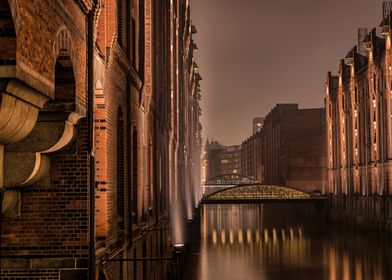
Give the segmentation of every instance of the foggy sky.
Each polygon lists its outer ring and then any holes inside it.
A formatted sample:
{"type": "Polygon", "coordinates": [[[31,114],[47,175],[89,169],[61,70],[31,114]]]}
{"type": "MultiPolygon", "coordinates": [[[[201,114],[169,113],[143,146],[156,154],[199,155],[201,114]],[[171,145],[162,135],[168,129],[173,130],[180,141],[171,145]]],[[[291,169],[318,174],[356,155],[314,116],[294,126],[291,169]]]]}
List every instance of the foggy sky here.
{"type": "Polygon", "coordinates": [[[322,107],[325,93],[324,84],[327,71],[336,73],[338,69],[338,62],[357,43],[357,27],[366,27],[370,30],[382,21],[382,0],[228,0],[191,0],[191,8],[192,20],[198,31],[194,39],[199,49],[196,56],[202,78],[202,112],[203,138],[209,137],[228,145],[239,144],[251,134],[252,117],[266,115],[276,103],[285,103],[290,102],[299,103],[300,108],[322,107]]]}

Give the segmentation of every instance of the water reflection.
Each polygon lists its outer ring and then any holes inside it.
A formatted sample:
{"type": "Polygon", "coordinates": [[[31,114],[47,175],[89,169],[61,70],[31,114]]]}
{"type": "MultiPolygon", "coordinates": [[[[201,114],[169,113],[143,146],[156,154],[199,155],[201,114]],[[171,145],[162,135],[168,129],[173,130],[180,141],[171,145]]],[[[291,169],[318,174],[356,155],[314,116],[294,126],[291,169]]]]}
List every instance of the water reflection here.
{"type": "Polygon", "coordinates": [[[389,246],[374,239],[328,231],[321,224],[315,225],[303,219],[295,205],[209,205],[204,207],[201,218],[201,241],[193,248],[186,271],[185,279],[313,279],[344,280],[391,279],[391,262],[389,246]]]}

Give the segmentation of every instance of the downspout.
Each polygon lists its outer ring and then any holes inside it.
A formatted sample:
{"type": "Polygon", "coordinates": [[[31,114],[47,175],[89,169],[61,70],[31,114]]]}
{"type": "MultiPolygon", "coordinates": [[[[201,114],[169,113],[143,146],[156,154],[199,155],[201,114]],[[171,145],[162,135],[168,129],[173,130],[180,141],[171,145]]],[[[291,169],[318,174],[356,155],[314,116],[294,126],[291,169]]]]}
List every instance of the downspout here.
{"type": "MultiPolygon", "coordinates": [[[[162,181],[158,178],[159,174],[159,156],[158,147],[162,147],[162,137],[158,137],[158,133],[157,130],[159,126],[157,123],[157,118],[158,112],[156,104],[156,97],[154,101],[154,105],[153,132],[153,142],[152,146],[153,164],[152,162],[153,173],[152,171],[153,177],[152,181],[153,183],[153,199],[155,211],[155,225],[157,226],[159,222],[159,203],[158,196],[159,192],[158,190],[160,186],[157,185],[162,181]]],[[[156,20],[158,12],[157,9],[157,4],[155,4],[153,8],[153,41],[153,48],[158,50],[157,41],[158,36],[157,31],[156,20]]],[[[162,58],[160,57],[159,63],[155,63],[155,61],[153,58],[153,72],[155,76],[160,71],[156,68],[161,66],[162,58]]],[[[154,86],[153,90],[156,94],[158,88],[157,79],[154,79],[154,86]]],[[[160,105],[159,103],[159,108],[162,109],[165,103],[162,101],[160,105]]],[[[163,118],[163,114],[159,114],[160,118],[163,118]]],[[[163,6],[165,4],[159,3],[163,6]]],[[[155,50],[153,53],[155,54],[155,50]]]]}
{"type": "MultiPolygon", "coordinates": [[[[127,113],[126,123],[127,131],[126,144],[127,142],[127,164],[128,170],[127,174],[128,196],[128,245],[129,249],[133,244],[132,223],[133,225],[132,213],[133,205],[131,196],[132,190],[132,180],[131,176],[132,168],[132,145],[131,141],[132,127],[131,116],[132,104],[131,95],[132,95],[130,83],[131,83],[131,69],[127,76],[126,91],[127,113]]],[[[126,17],[126,54],[131,64],[132,69],[131,54],[131,48],[130,50],[131,38],[130,30],[131,22],[131,15],[126,17]]],[[[126,0],[126,10],[130,12],[130,0],[126,0]]]]}
{"type": "Polygon", "coordinates": [[[89,181],[88,185],[89,191],[89,255],[88,278],[90,280],[95,280],[95,170],[94,147],[94,133],[93,135],[94,127],[94,78],[93,67],[94,59],[93,55],[94,49],[94,17],[96,6],[96,2],[95,2],[92,9],[88,12],[87,19],[87,99],[88,105],[87,110],[88,132],[88,146],[89,168],[89,181]]]}
{"type": "Polygon", "coordinates": [[[5,190],[1,185],[0,190],[0,272],[1,274],[2,257],[2,248],[1,244],[2,234],[2,218],[3,216],[2,211],[3,211],[2,207],[4,195],[5,190]]]}
{"type": "Polygon", "coordinates": [[[366,182],[365,195],[367,196],[369,195],[368,168],[368,145],[369,147],[368,138],[368,115],[368,108],[367,103],[368,101],[366,96],[365,98],[365,123],[364,127],[365,129],[365,184],[366,182]]]}
{"type": "MultiPolygon", "coordinates": [[[[345,123],[346,121],[347,143],[347,149],[346,153],[347,163],[347,176],[346,180],[347,188],[347,197],[350,197],[352,192],[351,191],[351,166],[352,146],[350,141],[352,141],[352,132],[349,125],[350,116],[348,112],[348,109],[346,109],[345,115],[346,117],[345,123]]],[[[350,106],[349,105],[349,104],[347,104],[347,108],[350,106]]]]}

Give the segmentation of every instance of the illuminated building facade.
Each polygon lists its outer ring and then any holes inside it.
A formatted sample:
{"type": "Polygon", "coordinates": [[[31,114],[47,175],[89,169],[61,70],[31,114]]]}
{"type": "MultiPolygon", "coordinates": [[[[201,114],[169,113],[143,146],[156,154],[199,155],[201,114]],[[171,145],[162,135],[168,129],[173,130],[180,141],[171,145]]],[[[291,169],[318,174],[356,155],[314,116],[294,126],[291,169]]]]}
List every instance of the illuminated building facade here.
{"type": "Polygon", "coordinates": [[[213,140],[211,142],[207,140],[204,150],[202,169],[203,169],[203,173],[202,177],[204,182],[219,176],[223,175],[236,174],[240,174],[241,162],[241,154],[240,156],[241,147],[240,145],[224,146],[217,141],[213,140]]]}
{"type": "Polygon", "coordinates": [[[240,174],[241,160],[240,154],[241,150],[241,145],[235,145],[231,146],[225,147],[219,155],[220,163],[221,175],[228,174],[240,174]]]}
{"type": "MultiPolygon", "coordinates": [[[[121,259],[138,259],[171,256],[171,247],[176,241],[174,231],[170,226],[173,216],[173,201],[178,202],[181,213],[195,205],[200,174],[201,127],[199,122],[200,110],[200,74],[192,53],[197,49],[191,37],[196,31],[191,22],[189,2],[185,0],[162,1],[154,0],[120,0],[30,1],[0,0],[0,191],[2,200],[1,231],[1,279],[161,279],[171,274],[169,262],[120,262],[121,259]]],[[[178,218],[185,219],[185,213],[178,218]]]]}
{"type": "Polygon", "coordinates": [[[374,225],[382,224],[387,226],[389,217],[387,210],[391,203],[389,197],[392,190],[392,172],[390,159],[392,155],[392,141],[391,74],[391,35],[390,10],[391,2],[384,2],[384,15],[381,27],[372,29],[369,33],[365,28],[358,29],[358,44],[349,51],[345,58],[340,61],[338,75],[328,74],[326,84],[327,143],[327,166],[328,178],[326,192],[334,195],[333,202],[338,215],[349,215],[349,222],[356,223],[365,222],[374,225]]]}

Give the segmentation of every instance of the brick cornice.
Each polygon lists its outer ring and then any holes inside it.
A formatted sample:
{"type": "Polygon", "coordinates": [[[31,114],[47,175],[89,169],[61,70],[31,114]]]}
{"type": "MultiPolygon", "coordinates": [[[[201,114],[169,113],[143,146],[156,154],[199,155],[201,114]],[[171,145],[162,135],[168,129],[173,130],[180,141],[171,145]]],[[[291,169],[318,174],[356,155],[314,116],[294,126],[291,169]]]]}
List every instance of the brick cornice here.
{"type": "Polygon", "coordinates": [[[132,65],[130,69],[130,74],[131,84],[135,86],[138,91],[141,91],[143,86],[143,83],[139,75],[132,65]]]}
{"type": "Polygon", "coordinates": [[[110,55],[109,61],[111,61],[113,58],[117,62],[119,67],[122,71],[125,74],[129,72],[131,67],[131,64],[129,60],[126,56],[123,50],[118,43],[117,40],[114,40],[112,46],[112,51],[110,55]]]}

